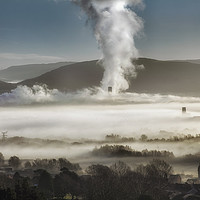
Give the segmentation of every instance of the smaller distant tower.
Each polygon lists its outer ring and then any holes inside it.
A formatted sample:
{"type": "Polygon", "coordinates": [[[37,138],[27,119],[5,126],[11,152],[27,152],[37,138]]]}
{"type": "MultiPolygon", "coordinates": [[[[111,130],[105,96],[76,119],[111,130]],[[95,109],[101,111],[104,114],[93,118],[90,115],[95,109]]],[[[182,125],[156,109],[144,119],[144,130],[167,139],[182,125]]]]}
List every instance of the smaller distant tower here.
{"type": "Polygon", "coordinates": [[[7,137],[7,131],[3,131],[2,134],[2,141],[5,141],[7,137]]]}
{"type": "Polygon", "coordinates": [[[200,164],[199,162],[198,171],[198,179],[200,179],[200,164]]]}
{"type": "Polygon", "coordinates": [[[111,93],[112,93],[112,87],[110,87],[112,86],[108,87],[108,92],[111,93]]]}
{"type": "Polygon", "coordinates": [[[182,114],[186,114],[187,110],[187,108],[186,107],[182,107],[182,114]]]}

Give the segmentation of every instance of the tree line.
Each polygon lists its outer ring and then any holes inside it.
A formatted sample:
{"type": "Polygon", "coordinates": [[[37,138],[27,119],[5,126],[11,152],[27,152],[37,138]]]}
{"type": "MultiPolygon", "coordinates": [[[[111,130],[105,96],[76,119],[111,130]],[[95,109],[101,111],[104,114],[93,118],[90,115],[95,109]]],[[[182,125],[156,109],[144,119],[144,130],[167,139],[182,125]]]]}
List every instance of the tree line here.
{"type": "Polygon", "coordinates": [[[109,134],[111,135],[107,135],[106,134],[105,141],[110,142],[120,143],[131,142],[163,142],[182,142],[192,140],[200,140],[200,134],[192,135],[191,134],[176,136],[172,136],[168,138],[148,138],[148,136],[144,134],[141,135],[140,138],[137,139],[133,137],[123,137],[117,134],[109,134]]]}
{"type": "Polygon", "coordinates": [[[129,146],[117,145],[104,145],[99,148],[95,148],[92,152],[92,155],[97,156],[114,157],[174,157],[174,156],[173,152],[165,151],[152,150],[148,151],[147,149],[142,151],[138,151],[134,150],[129,146]]]}
{"type": "Polygon", "coordinates": [[[4,174],[0,174],[0,199],[5,200],[36,200],[59,199],[64,199],[65,195],[71,196],[71,199],[96,200],[169,200],[167,189],[169,176],[172,172],[172,168],[169,164],[162,160],[156,159],[145,165],[140,165],[134,171],[125,163],[120,161],[110,166],[100,165],[92,165],[87,168],[84,175],[80,175],[76,172],[65,167],[61,169],[59,173],[52,175],[47,170],[41,169],[34,170],[34,177],[22,177],[17,171],[12,178],[4,174]]]}
{"type": "Polygon", "coordinates": [[[37,169],[43,169],[48,170],[59,171],[60,169],[65,167],[69,169],[70,170],[77,171],[82,169],[78,163],[72,163],[68,161],[68,160],[64,158],[54,159],[37,159],[30,161],[22,162],[22,161],[19,157],[15,156],[11,156],[8,160],[7,166],[6,164],[5,165],[5,160],[3,155],[4,154],[0,153],[0,166],[6,166],[13,168],[14,169],[21,169],[23,168],[36,170],[37,169]]]}

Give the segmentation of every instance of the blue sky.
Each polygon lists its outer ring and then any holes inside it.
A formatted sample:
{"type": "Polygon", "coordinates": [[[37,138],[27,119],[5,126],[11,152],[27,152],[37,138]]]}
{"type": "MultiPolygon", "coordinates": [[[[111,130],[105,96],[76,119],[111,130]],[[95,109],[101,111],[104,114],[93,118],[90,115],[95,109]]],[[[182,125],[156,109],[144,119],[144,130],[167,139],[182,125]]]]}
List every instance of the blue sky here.
{"type": "MultiPolygon", "coordinates": [[[[81,12],[80,8],[74,5],[68,0],[64,1],[42,0],[0,0],[0,68],[4,68],[11,65],[30,63],[53,62],[68,60],[72,60],[76,61],[85,60],[98,59],[101,54],[90,26],[86,24],[86,16],[81,12]]],[[[136,40],[136,44],[141,56],[162,59],[191,59],[200,58],[200,0],[144,0],[146,7],[144,10],[137,10],[138,15],[142,17],[144,21],[144,25],[143,35],[136,40]]]]}

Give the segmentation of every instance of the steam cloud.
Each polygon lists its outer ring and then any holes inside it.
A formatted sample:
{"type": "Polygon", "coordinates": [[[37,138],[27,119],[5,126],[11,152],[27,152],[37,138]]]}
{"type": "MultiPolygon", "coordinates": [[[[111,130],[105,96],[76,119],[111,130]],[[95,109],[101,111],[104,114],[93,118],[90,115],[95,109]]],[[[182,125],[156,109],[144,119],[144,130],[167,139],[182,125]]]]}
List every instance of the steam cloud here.
{"type": "Polygon", "coordinates": [[[132,60],[138,57],[138,51],[135,46],[134,37],[139,33],[143,26],[143,22],[131,8],[132,6],[142,5],[142,0],[71,0],[81,6],[84,11],[86,12],[94,27],[95,35],[99,45],[102,50],[103,57],[101,61],[105,69],[104,75],[101,83],[104,90],[107,90],[108,86],[112,86],[114,93],[128,89],[129,85],[126,76],[129,75],[136,76],[136,67],[132,64],[132,60]]]}
{"type": "Polygon", "coordinates": [[[56,104],[91,105],[97,104],[108,105],[119,105],[142,104],[148,104],[171,103],[181,103],[185,104],[185,103],[189,104],[194,103],[200,103],[200,98],[196,97],[183,97],[171,95],[152,94],[148,94],[142,93],[143,94],[133,93],[122,93],[110,95],[100,88],[92,89],[86,89],[74,92],[75,93],[65,93],[61,92],[56,89],[48,89],[46,85],[34,85],[33,87],[19,86],[15,89],[14,89],[9,93],[4,93],[0,95],[0,106],[9,106],[24,105],[43,104],[41,105],[50,104],[56,104]]]}

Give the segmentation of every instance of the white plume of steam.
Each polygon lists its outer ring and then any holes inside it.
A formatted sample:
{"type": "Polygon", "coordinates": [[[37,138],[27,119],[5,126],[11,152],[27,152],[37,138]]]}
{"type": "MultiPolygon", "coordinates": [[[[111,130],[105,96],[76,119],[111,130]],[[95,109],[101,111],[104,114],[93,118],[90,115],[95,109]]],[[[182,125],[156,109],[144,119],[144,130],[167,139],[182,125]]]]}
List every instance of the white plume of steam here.
{"type": "Polygon", "coordinates": [[[131,8],[132,7],[138,5],[143,5],[141,0],[72,0],[76,3],[80,5],[87,14],[89,18],[93,23],[95,35],[99,45],[102,50],[103,57],[101,61],[105,69],[104,75],[101,83],[104,90],[106,90],[109,86],[113,87],[113,92],[117,93],[120,91],[127,90],[129,86],[126,76],[129,75],[136,76],[136,67],[133,65],[132,60],[138,57],[138,51],[135,46],[134,37],[140,32],[143,27],[143,22],[131,8]]]}

